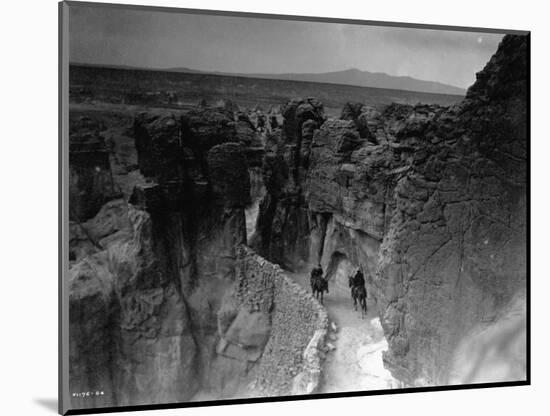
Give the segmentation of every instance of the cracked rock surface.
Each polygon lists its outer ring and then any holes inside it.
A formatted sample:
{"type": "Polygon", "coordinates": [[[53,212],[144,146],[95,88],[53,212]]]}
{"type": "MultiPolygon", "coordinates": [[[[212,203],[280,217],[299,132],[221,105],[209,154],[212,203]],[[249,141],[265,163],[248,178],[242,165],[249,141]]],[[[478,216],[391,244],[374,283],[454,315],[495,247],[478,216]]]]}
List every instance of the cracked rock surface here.
{"type": "MultiPolygon", "coordinates": [[[[291,112],[282,135],[275,136],[267,146],[263,169],[267,193],[260,205],[257,245],[266,257],[296,271],[308,269],[320,262],[326,271],[343,259],[362,269],[379,314],[389,348],[384,355],[385,364],[395,378],[408,385],[448,384],[450,378],[452,358],[459,342],[484,327],[498,322],[501,312],[525,292],[526,272],[527,98],[527,38],[520,36],[505,36],[494,55],[477,77],[463,101],[453,106],[392,104],[380,110],[357,104],[346,105],[339,120],[316,121],[305,164],[292,150],[304,136],[284,131],[298,131],[299,122],[309,135],[311,128],[291,112]]],[[[497,380],[516,377],[517,370],[497,380]]]]}

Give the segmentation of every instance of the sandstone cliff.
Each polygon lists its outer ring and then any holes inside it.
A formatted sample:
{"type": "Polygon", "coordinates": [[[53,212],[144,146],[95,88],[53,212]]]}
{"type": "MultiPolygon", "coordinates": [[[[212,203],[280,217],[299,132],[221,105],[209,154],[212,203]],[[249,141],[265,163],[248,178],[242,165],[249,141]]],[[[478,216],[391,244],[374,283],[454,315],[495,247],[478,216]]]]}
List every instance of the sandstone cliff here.
{"type": "MultiPolygon", "coordinates": [[[[201,388],[217,384],[211,377],[224,377],[223,371],[212,371],[213,350],[217,335],[217,313],[223,296],[234,280],[235,245],[246,242],[244,208],[250,201],[248,166],[233,120],[220,111],[205,109],[179,114],[170,113],[140,114],[135,120],[135,136],[139,167],[147,181],[136,186],[129,205],[123,200],[112,201],[103,207],[98,216],[87,222],[73,225],[72,244],[74,263],[71,269],[71,363],[71,385],[73,390],[100,388],[109,391],[109,396],[98,397],[96,405],[120,405],[173,402],[189,399],[201,388]]],[[[86,399],[86,406],[95,405],[86,399]]]]}
{"type": "Polygon", "coordinates": [[[217,398],[266,394],[311,393],[318,382],[319,350],[328,321],[320,305],[284,275],[279,267],[302,271],[320,262],[330,277],[341,278],[359,266],[366,276],[370,302],[375,304],[389,345],[384,364],[405,385],[426,385],[482,381],[517,380],[525,375],[525,320],[527,157],[527,38],[507,35],[462,102],[449,108],[433,105],[390,105],[381,109],[353,102],[345,106],[339,119],[326,119],[322,103],[312,98],[290,100],[281,110],[284,122],[259,134],[250,118],[229,104],[215,109],[204,104],[190,110],[149,112],[136,115],[132,131],[139,172],[124,184],[123,200],[110,170],[108,146],[101,136],[101,126],[89,119],[76,120],[71,124],[70,325],[71,392],[101,390],[106,394],[91,398],[73,397],[73,407],[93,407],[175,402],[205,397],[217,398]],[[514,369],[496,370],[501,360],[514,363],[514,369]],[[245,219],[259,210],[255,229],[245,219]],[[248,241],[259,256],[242,245],[248,241]],[[489,351],[497,345],[496,361],[489,351]]]}
{"type": "Polygon", "coordinates": [[[501,312],[519,297],[523,298],[526,286],[527,122],[527,37],[507,36],[468,92],[465,100],[424,125],[421,133],[404,129],[402,140],[423,143],[423,148],[411,154],[410,169],[398,182],[394,191],[395,211],[381,247],[376,282],[379,306],[390,347],[385,359],[392,370],[402,379],[415,384],[448,384],[452,357],[457,343],[479,327],[497,321],[501,312]]]}
{"type": "Polygon", "coordinates": [[[316,99],[296,99],[290,101],[282,110],[284,121],[281,129],[276,129],[267,136],[262,171],[266,194],[260,205],[256,234],[251,244],[262,255],[274,262],[290,269],[302,268],[309,258],[309,229],[308,208],[304,197],[303,186],[309,163],[313,133],[325,120],[323,105],[316,99]]]}
{"type": "MultiPolygon", "coordinates": [[[[259,275],[254,267],[237,273],[237,246],[246,243],[245,210],[258,190],[251,191],[250,170],[256,168],[263,155],[261,141],[249,121],[228,111],[204,107],[180,112],[161,111],[138,114],[134,120],[134,134],[138,165],[144,180],[136,184],[129,200],[113,199],[103,205],[97,214],[89,220],[71,223],[70,314],[70,387],[72,392],[99,391],[106,393],[92,397],[72,397],[73,407],[96,407],[178,402],[203,397],[223,398],[252,394],[250,384],[255,381],[259,391],[291,394],[292,379],[279,384],[265,369],[295,375],[306,370],[301,366],[302,354],[320,323],[312,317],[320,315],[320,307],[309,295],[293,293],[282,280],[280,268],[259,275]],[[290,340],[295,359],[283,365],[285,348],[280,342],[290,340]],[[243,289],[243,282],[250,282],[248,286],[266,283],[271,289],[260,293],[243,289]],[[286,321],[300,318],[295,333],[283,325],[285,310],[289,311],[286,321]],[[259,310],[252,296],[258,296],[270,306],[259,310]],[[270,353],[262,360],[265,345],[270,345],[270,353]],[[264,370],[252,371],[258,366],[264,370]]],[[[310,371],[301,376],[307,385],[310,371]]]]}
{"type": "MultiPolygon", "coordinates": [[[[391,105],[381,110],[355,103],[345,106],[340,119],[323,121],[322,113],[308,112],[307,121],[287,110],[282,132],[277,132],[268,140],[263,168],[267,194],[261,205],[256,246],[267,258],[294,269],[320,262],[330,275],[344,261],[364,270],[371,299],[376,303],[390,348],[384,360],[395,377],[409,385],[445,384],[458,379],[451,377],[458,343],[483,331],[501,319],[505,310],[519,301],[524,307],[526,270],[527,97],[527,38],[507,35],[462,102],[449,108],[432,105],[391,105]],[[304,146],[304,131],[313,138],[304,146]]],[[[298,108],[316,100],[293,100],[286,107],[298,108]]],[[[498,380],[511,376],[500,374],[498,380]]]]}

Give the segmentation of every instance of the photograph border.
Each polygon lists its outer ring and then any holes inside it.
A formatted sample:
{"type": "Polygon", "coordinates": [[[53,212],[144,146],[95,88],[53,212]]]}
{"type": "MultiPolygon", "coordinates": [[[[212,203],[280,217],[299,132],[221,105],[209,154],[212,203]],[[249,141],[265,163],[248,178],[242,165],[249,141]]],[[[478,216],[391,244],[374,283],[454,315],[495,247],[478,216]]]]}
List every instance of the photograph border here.
{"type": "Polygon", "coordinates": [[[399,394],[523,386],[531,385],[531,183],[531,30],[520,30],[396,22],[258,13],[170,7],[72,1],[60,1],[58,5],[58,82],[58,124],[59,128],[58,151],[58,319],[58,412],[63,415],[69,415],[169,409],[302,400],[308,400],[394,394],[399,394]],[[206,15],[331,23],[422,29],[520,35],[527,36],[527,130],[526,239],[527,260],[526,265],[526,380],[498,382],[375,390],[301,395],[281,396],[169,403],[163,404],[140,405],[75,409],[70,409],[69,372],[69,319],[68,296],[69,246],[69,180],[69,13],[69,9],[72,5],[89,7],[206,15]]]}

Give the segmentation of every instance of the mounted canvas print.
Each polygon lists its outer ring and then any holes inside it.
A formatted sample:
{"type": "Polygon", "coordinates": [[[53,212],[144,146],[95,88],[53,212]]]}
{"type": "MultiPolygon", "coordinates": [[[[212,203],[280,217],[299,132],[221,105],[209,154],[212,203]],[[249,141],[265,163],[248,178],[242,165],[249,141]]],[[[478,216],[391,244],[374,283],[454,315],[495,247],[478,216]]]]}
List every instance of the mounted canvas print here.
{"type": "Polygon", "coordinates": [[[60,311],[60,413],[77,413],[322,397],[529,384],[529,134],[530,40],[527,32],[87,3],[60,3],[60,190],[61,194],[60,311]]]}

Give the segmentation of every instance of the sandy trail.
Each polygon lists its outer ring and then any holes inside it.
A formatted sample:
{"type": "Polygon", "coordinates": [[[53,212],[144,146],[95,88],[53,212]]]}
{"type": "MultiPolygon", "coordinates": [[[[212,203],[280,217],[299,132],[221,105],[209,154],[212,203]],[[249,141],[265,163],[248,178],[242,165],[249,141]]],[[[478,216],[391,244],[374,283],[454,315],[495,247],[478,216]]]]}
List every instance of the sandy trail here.
{"type": "MultiPolygon", "coordinates": [[[[328,312],[330,321],[335,323],[337,327],[336,333],[330,329],[327,342],[336,348],[328,353],[324,364],[322,384],[319,391],[323,393],[359,391],[385,389],[398,387],[396,380],[392,377],[390,372],[383,367],[382,352],[389,348],[373,304],[368,302],[368,312],[366,317],[362,319],[360,311],[354,311],[351,300],[349,288],[332,284],[328,296],[325,292],[324,305],[328,312]]],[[[290,277],[300,284],[307,290],[311,291],[309,277],[305,274],[287,273],[290,277]]]]}

